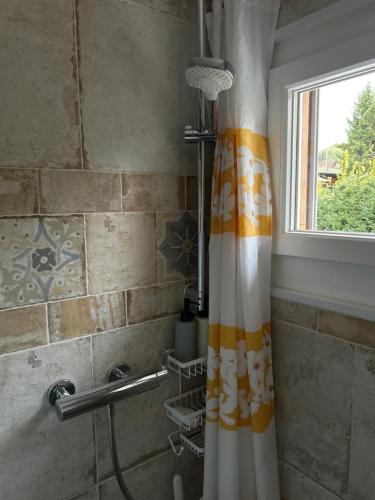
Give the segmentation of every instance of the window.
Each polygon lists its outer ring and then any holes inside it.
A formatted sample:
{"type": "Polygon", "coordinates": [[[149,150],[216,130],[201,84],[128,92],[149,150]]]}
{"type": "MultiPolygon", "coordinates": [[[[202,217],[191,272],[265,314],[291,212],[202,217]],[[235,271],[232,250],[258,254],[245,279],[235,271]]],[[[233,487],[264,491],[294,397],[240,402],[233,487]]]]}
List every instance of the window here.
{"type": "Polygon", "coordinates": [[[292,96],[291,121],[292,130],[291,161],[293,165],[290,223],[290,230],[305,231],[321,231],[375,235],[375,69],[341,79],[336,77],[322,83],[317,82],[307,88],[289,90],[292,96]]]}
{"type": "MultiPolygon", "coordinates": [[[[319,26],[302,25],[290,35],[280,35],[269,80],[269,115],[268,130],[270,147],[274,212],[273,253],[282,256],[291,256],[374,267],[375,243],[375,109],[371,104],[375,90],[375,4],[371,3],[368,9],[360,9],[354,15],[346,15],[329,23],[323,15],[319,26]],[[359,132],[366,132],[364,137],[359,132]]],[[[348,7],[355,9],[351,2],[348,7]]]]}

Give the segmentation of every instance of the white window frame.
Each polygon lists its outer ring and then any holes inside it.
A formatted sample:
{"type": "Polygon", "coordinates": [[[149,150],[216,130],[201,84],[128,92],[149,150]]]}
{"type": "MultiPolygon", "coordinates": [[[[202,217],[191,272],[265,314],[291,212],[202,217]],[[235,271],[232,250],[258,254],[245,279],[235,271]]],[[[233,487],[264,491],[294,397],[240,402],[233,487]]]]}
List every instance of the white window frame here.
{"type": "MultiPolygon", "coordinates": [[[[350,233],[341,233],[321,231],[304,231],[290,230],[291,196],[295,199],[294,184],[295,174],[291,149],[292,141],[292,88],[310,88],[312,83],[344,78],[375,68],[375,22],[371,31],[364,30],[365,34],[356,33],[354,38],[337,44],[332,40],[327,41],[327,47],[322,49],[322,36],[319,40],[319,28],[316,31],[318,50],[311,49],[311,35],[309,41],[308,54],[274,68],[270,71],[269,92],[269,131],[274,207],[274,226],[273,253],[277,254],[374,266],[375,262],[375,240],[373,236],[350,233]]],[[[361,33],[361,26],[356,25],[357,31],[361,33]]],[[[355,17],[351,15],[351,21],[355,23],[355,17]]],[[[364,22],[368,22],[367,16],[363,16],[364,22]]],[[[339,25],[337,30],[346,29],[339,25]]],[[[294,42],[299,44],[298,35],[294,42]]],[[[300,37],[303,42],[303,33],[300,37]]]]}

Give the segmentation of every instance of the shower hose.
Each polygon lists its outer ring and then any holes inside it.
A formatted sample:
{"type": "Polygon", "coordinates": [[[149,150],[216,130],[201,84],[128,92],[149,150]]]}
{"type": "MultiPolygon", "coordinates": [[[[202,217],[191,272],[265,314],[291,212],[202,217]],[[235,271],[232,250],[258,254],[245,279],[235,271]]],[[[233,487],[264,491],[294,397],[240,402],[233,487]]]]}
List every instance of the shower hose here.
{"type": "Polygon", "coordinates": [[[121,473],[119,461],[116,442],[115,423],[115,409],[113,404],[107,405],[107,411],[108,431],[110,446],[112,460],[114,469],[118,484],[123,495],[126,500],[135,500],[131,494],[128,489],[121,473]]]}

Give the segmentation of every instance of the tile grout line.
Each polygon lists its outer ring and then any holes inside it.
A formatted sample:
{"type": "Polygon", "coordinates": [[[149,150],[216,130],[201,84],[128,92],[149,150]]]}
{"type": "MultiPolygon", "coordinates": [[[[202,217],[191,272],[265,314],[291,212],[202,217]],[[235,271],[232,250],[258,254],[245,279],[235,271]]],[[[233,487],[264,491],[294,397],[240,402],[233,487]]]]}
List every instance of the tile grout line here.
{"type": "Polygon", "coordinates": [[[123,176],[121,172],[119,173],[120,183],[120,205],[121,213],[124,213],[123,206],[123,176]]]}
{"type": "Polygon", "coordinates": [[[125,321],[126,326],[129,326],[129,317],[128,300],[128,290],[124,290],[123,292],[124,296],[125,308],[125,312],[126,316],[125,321]]]}
{"type": "Polygon", "coordinates": [[[159,213],[166,214],[170,213],[174,214],[174,213],[178,214],[186,212],[193,213],[197,213],[197,210],[177,209],[167,209],[163,210],[151,210],[117,211],[94,211],[86,212],[82,211],[56,212],[47,212],[35,214],[36,213],[22,214],[16,214],[18,213],[10,214],[0,214],[0,219],[16,218],[23,219],[42,217],[48,217],[52,218],[57,217],[82,216],[95,214],[100,215],[115,214],[113,215],[122,214],[148,214],[159,213]]]}
{"type": "MultiPolygon", "coordinates": [[[[0,313],[3,312],[21,309],[36,307],[44,305],[53,304],[70,301],[78,300],[88,298],[92,298],[99,297],[103,295],[109,295],[123,292],[127,292],[135,290],[140,290],[149,288],[154,287],[167,287],[171,285],[177,285],[186,281],[186,278],[182,278],[178,280],[173,280],[165,282],[154,282],[147,285],[137,286],[124,289],[119,289],[111,290],[93,294],[89,293],[84,295],[80,295],[68,297],[63,297],[58,299],[50,300],[43,302],[38,302],[16,306],[8,307],[4,308],[0,308],[0,313]]],[[[187,278],[190,279],[197,279],[196,278],[187,278]]]]}
{"type": "Polygon", "coordinates": [[[86,283],[85,284],[86,296],[90,295],[89,294],[89,283],[88,262],[88,255],[87,234],[87,227],[86,214],[83,215],[84,236],[84,241],[85,261],[85,279],[86,283]]]}
{"type": "Polygon", "coordinates": [[[57,346],[63,344],[80,341],[84,339],[90,339],[90,343],[94,337],[116,333],[124,329],[138,327],[141,325],[157,322],[179,317],[179,312],[174,312],[160,317],[147,319],[142,321],[133,323],[126,325],[121,326],[100,332],[94,332],[76,337],[69,338],[52,342],[48,344],[39,345],[9,352],[5,352],[0,355],[0,359],[22,353],[30,351],[37,351],[45,348],[49,346],[57,346]]]}
{"type": "Polygon", "coordinates": [[[155,253],[156,263],[156,283],[159,284],[159,268],[158,249],[158,221],[157,212],[154,212],[155,216],[155,249],[156,255],[155,253]]]}
{"type": "Polygon", "coordinates": [[[311,477],[305,472],[295,465],[291,463],[279,454],[279,460],[283,461],[285,463],[291,468],[293,469],[319,486],[324,490],[328,492],[333,494],[339,500],[344,500],[341,495],[334,491],[329,488],[311,477]]]}
{"type": "Polygon", "coordinates": [[[85,169],[87,161],[85,149],[85,140],[83,124],[82,97],[83,91],[82,80],[80,71],[81,61],[80,40],[79,23],[78,0],[73,0],[73,7],[74,11],[73,14],[75,47],[75,72],[77,92],[78,102],[77,100],[78,110],[79,124],[80,146],[80,156],[81,170],[85,169]]]}
{"type": "Polygon", "coordinates": [[[352,375],[350,397],[350,420],[348,432],[348,451],[344,485],[345,485],[345,495],[349,495],[350,491],[351,468],[352,458],[352,445],[353,423],[353,405],[355,389],[354,383],[355,379],[355,369],[357,354],[358,350],[356,344],[351,344],[353,349],[352,370],[352,375]]]}
{"type": "Polygon", "coordinates": [[[45,303],[45,308],[46,326],[47,344],[51,344],[50,337],[49,319],[48,303],[45,303]]]}
{"type": "Polygon", "coordinates": [[[82,168],[57,167],[53,167],[49,166],[44,167],[32,165],[26,166],[12,166],[8,167],[0,165],[0,170],[14,170],[28,172],[31,170],[35,170],[57,172],[64,172],[69,173],[73,172],[80,173],[84,173],[89,175],[98,173],[111,175],[118,174],[125,174],[137,176],[148,175],[179,177],[196,177],[198,176],[191,173],[186,174],[182,173],[170,172],[162,172],[153,170],[137,171],[133,170],[109,169],[101,169],[91,168],[82,170],[82,168]]]}
{"type": "Polygon", "coordinates": [[[37,215],[40,215],[41,211],[41,205],[40,196],[41,192],[40,185],[41,181],[39,169],[35,169],[36,185],[37,204],[37,215]]]}

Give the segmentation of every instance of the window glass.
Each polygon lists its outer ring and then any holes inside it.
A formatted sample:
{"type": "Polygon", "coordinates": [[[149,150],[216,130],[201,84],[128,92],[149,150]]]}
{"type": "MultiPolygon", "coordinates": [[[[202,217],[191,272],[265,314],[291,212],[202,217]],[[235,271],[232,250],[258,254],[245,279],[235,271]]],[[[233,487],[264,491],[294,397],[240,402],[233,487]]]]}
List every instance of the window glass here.
{"type": "Polygon", "coordinates": [[[294,118],[296,122],[293,144],[295,175],[293,181],[295,189],[291,229],[348,233],[359,233],[375,235],[375,71],[300,91],[294,91],[294,118]]]}

